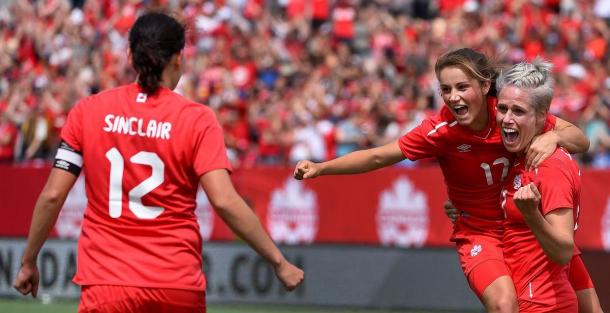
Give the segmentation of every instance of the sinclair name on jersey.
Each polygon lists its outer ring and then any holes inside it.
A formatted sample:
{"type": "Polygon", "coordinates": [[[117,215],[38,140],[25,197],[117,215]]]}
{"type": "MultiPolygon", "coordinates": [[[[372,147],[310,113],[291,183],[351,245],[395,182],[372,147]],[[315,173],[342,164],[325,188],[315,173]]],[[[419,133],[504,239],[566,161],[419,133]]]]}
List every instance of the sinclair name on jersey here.
{"type": "Polygon", "coordinates": [[[116,116],[112,114],[107,114],[104,119],[106,126],[102,129],[107,132],[114,133],[152,138],[158,138],[167,140],[170,139],[170,133],[172,126],[172,124],[168,122],[162,122],[151,119],[146,123],[143,118],[134,117],[116,116]]]}

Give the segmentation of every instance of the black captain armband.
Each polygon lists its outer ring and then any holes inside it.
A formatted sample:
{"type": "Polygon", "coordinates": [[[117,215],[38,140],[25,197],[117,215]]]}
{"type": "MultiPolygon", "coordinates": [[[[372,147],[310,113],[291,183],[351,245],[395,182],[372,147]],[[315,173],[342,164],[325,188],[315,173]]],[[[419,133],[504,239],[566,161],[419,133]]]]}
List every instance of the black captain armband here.
{"type": "Polygon", "coordinates": [[[78,151],[69,146],[66,142],[62,141],[59,146],[55,159],[53,163],[53,167],[65,170],[70,172],[77,176],[79,176],[81,170],[83,165],[83,161],[82,154],[78,151]]]}

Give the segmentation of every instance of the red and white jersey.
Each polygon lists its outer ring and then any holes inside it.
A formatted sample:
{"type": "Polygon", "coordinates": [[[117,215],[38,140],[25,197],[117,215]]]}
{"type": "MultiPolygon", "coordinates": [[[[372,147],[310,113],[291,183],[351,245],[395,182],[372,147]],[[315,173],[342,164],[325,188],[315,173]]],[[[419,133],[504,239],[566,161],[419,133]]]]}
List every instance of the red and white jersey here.
{"type": "MultiPolygon", "coordinates": [[[[421,124],[399,139],[399,145],[405,157],[411,160],[416,160],[426,158],[437,158],[444,176],[448,195],[453,204],[462,212],[475,217],[491,220],[500,220],[505,218],[500,206],[500,194],[502,183],[507,177],[514,155],[506,150],[502,142],[500,130],[497,126],[495,115],[496,111],[496,99],[490,97],[488,103],[488,123],[484,130],[477,133],[459,124],[445,105],[438,114],[424,120],[421,124]]],[[[555,116],[548,115],[545,129],[552,129],[555,124],[555,116]]]]}
{"type": "Polygon", "coordinates": [[[188,100],[163,86],[153,97],[142,92],[136,83],[103,92],[83,99],[71,111],[61,134],[62,140],[83,157],[88,202],[78,245],[78,262],[75,283],[82,285],[94,285],[98,284],[204,290],[206,284],[202,269],[201,247],[202,243],[195,214],[197,189],[200,177],[206,172],[217,169],[231,169],[226,154],[222,130],[212,110],[205,106],[188,100]]]}
{"type": "Polygon", "coordinates": [[[333,10],[332,15],[334,36],[347,39],[353,39],[355,30],[354,24],[357,14],[356,9],[352,7],[347,4],[341,4],[336,6],[333,10]]]}
{"type": "MultiPolygon", "coordinates": [[[[525,171],[523,159],[517,160],[511,170],[509,177],[506,181],[502,192],[503,200],[502,205],[506,215],[504,223],[504,254],[506,262],[510,269],[519,295],[523,292],[529,293],[531,288],[538,298],[544,298],[557,292],[558,287],[554,282],[565,282],[565,287],[571,288],[570,284],[562,279],[566,278],[567,272],[567,266],[559,265],[547,257],[513,201],[514,194],[521,186],[525,186],[530,183],[534,183],[540,192],[541,198],[540,212],[544,215],[561,208],[571,208],[573,212],[576,230],[578,218],[581,183],[580,174],[577,164],[563,148],[557,148],[555,152],[534,171],[525,171]],[[529,284],[534,281],[537,285],[530,288],[529,284]]],[[[576,248],[575,255],[580,253],[576,248]]]]}

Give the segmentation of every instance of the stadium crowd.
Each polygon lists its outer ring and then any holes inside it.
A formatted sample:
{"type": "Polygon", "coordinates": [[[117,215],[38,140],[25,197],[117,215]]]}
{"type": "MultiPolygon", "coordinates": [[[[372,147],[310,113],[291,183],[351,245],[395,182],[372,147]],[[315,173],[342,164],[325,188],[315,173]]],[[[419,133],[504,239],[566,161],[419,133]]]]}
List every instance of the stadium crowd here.
{"type": "Polygon", "coordinates": [[[135,73],[127,70],[127,32],[139,13],[152,7],[163,7],[176,13],[188,28],[185,72],[176,91],[214,109],[225,131],[225,141],[234,166],[287,165],[302,159],[321,161],[359,149],[381,145],[396,139],[443,105],[433,67],[438,56],[452,47],[463,46],[475,48],[506,65],[540,56],[554,63],[556,87],[551,112],[581,127],[592,142],[589,153],[578,156],[582,164],[600,168],[610,167],[610,0],[435,0],[278,0],[101,0],[97,1],[75,0],[13,0],[0,6],[0,162],[45,162],[54,156],[60,130],[72,105],[82,97],[135,80],[135,73]]]}

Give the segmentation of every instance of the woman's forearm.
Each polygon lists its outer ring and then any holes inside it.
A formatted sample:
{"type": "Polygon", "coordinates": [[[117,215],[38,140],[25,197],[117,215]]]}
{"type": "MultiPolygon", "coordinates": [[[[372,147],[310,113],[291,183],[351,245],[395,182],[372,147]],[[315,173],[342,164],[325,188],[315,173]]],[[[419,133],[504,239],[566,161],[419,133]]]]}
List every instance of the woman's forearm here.
{"type": "Polygon", "coordinates": [[[27,243],[22,260],[23,263],[30,262],[36,262],[37,255],[48,236],[57,219],[65,198],[60,195],[54,194],[48,191],[43,191],[39,197],[36,203],[29,232],[27,243]]]}
{"type": "Polygon", "coordinates": [[[557,135],[558,139],[557,145],[563,147],[573,154],[576,153],[582,153],[588,151],[590,143],[589,140],[583,132],[579,128],[572,124],[557,117],[556,128],[552,131],[557,135]]]}
{"type": "MultiPolygon", "coordinates": [[[[566,264],[572,259],[574,245],[573,236],[573,229],[562,225],[570,225],[565,223],[561,224],[554,223],[555,225],[551,224],[545,217],[541,215],[539,211],[537,211],[530,214],[524,214],[524,219],[545,253],[550,259],[560,264],[566,264]]],[[[562,210],[569,210],[571,215],[571,209],[559,209],[562,210]]]]}
{"type": "Polygon", "coordinates": [[[383,146],[365,150],[355,151],[335,159],[321,163],[321,175],[351,174],[355,174],[367,172],[391,165],[401,161],[405,159],[396,141],[383,146]]]}
{"type": "Polygon", "coordinates": [[[258,218],[250,208],[246,204],[241,197],[235,195],[230,201],[216,208],[216,211],[222,219],[231,229],[235,233],[241,238],[261,256],[271,264],[277,266],[282,262],[284,258],[282,254],[275,244],[271,239],[264,229],[258,218]]]}
{"type": "Polygon", "coordinates": [[[67,171],[59,169],[52,169],[46,184],[38,198],[34,210],[27,243],[22,260],[22,262],[35,262],[38,254],[42,246],[46,240],[57,219],[57,218],[70,190],[78,177],[67,171]]]}

